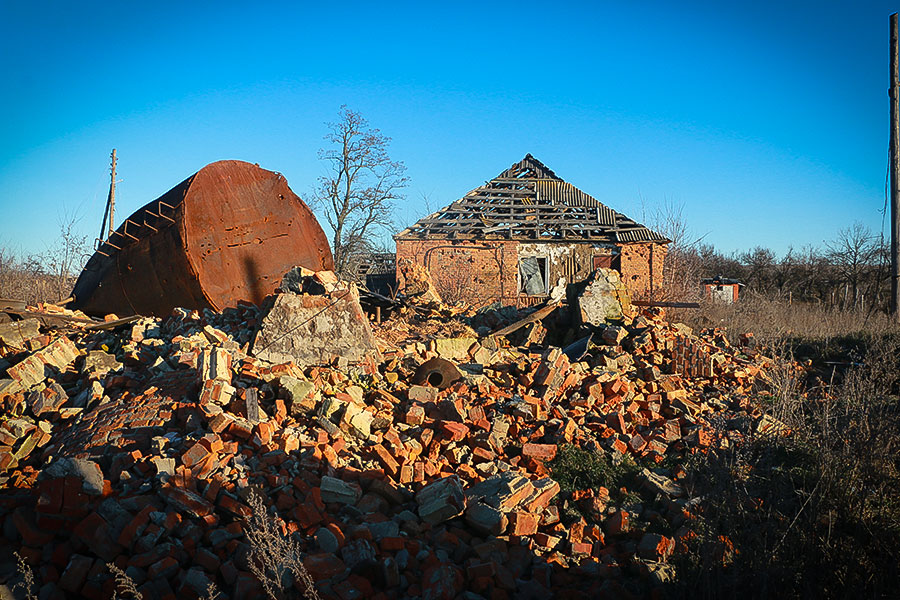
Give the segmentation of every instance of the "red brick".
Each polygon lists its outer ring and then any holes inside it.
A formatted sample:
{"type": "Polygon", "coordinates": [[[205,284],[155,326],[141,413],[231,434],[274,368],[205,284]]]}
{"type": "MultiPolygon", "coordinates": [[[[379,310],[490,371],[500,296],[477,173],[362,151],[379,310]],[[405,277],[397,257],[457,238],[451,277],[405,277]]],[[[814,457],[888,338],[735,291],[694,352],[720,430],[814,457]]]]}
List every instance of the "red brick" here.
{"type": "Polygon", "coordinates": [[[647,445],[647,441],[643,437],[638,434],[634,434],[628,441],[628,445],[632,452],[636,453],[640,453],[647,445]]]}
{"type": "Polygon", "coordinates": [[[423,406],[415,405],[410,407],[406,414],[405,422],[410,425],[421,425],[424,421],[425,416],[425,412],[423,406]]]}
{"type": "Polygon", "coordinates": [[[323,553],[319,554],[309,554],[303,561],[304,565],[309,572],[314,581],[317,581],[329,578],[344,572],[346,566],[342,560],[332,554],[323,553]]]}
{"type": "Polygon", "coordinates": [[[405,538],[401,537],[383,537],[380,543],[381,550],[387,552],[396,552],[405,549],[405,538]]]}
{"type": "Polygon", "coordinates": [[[573,555],[591,555],[593,548],[593,544],[585,542],[573,542],[571,545],[571,550],[573,555]]]}
{"type": "Polygon", "coordinates": [[[557,446],[554,444],[547,444],[527,443],[523,445],[522,455],[545,461],[550,461],[555,457],[557,450],[557,446]]]}
{"type": "Polygon", "coordinates": [[[168,487],[163,490],[162,495],[178,509],[196,518],[200,518],[212,512],[213,506],[201,497],[194,493],[180,488],[168,487]]]}
{"type": "Polygon", "coordinates": [[[374,447],[374,452],[379,456],[380,461],[392,476],[396,476],[399,470],[400,466],[389,451],[380,444],[376,444],[374,447]]]}
{"type": "Polygon", "coordinates": [[[465,425],[461,423],[450,421],[441,421],[440,426],[441,430],[450,441],[461,441],[466,438],[469,432],[469,428],[465,425]]]}
{"type": "Polygon", "coordinates": [[[513,516],[513,524],[511,534],[521,536],[532,535],[536,533],[540,522],[540,517],[536,514],[528,512],[516,511],[513,516]]]}
{"type": "Polygon", "coordinates": [[[608,415],[607,416],[607,425],[611,428],[616,432],[620,434],[624,434],[626,430],[626,424],[623,416],[619,413],[613,413],[608,415]]]}
{"type": "Polygon", "coordinates": [[[175,558],[167,556],[156,562],[151,565],[148,570],[148,577],[151,579],[155,579],[159,578],[168,580],[178,573],[179,567],[177,560],[175,558]]]}
{"type": "Polygon", "coordinates": [[[603,526],[607,534],[615,536],[625,533],[630,529],[628,514],[622,510],[618,510],[605,520],[603,526]]]}
{"type": "Polygon", "coordinates": [[[492,578],[496,573],[496,567],[492,560],[488,562],[478,563],[468,566],[466,574],[469,579],[473,579],[481,577],[492,578]]]}
{"type": "Polygon", "coordinates": [[[156,510],[154,506],[148,504],[124,527],[116,542],[121,546],[130,547],[140,533],[149,521],[150,513],[156,510]]]}
{"type": "Polygon", "coordinates": [[[41,481],[39,487],[39,496],[37,501],[36,510],[39,512],[44,512],[52,514],[56,514],[60,512],[63,504],[65,480],[61,478],[54,478],[41,481]]]}
{"type": "Polygon", "coordinates": [[[215,433],[220,433],[226,429],[229,425],[232,420],[223,413],[221,413],[213,417],[209,422],[209,429],[215,433]]]}
{"type": "Polygon", "coordinates": [[[59,587],[63,590],[72,594],[79,594],[90,570],[94,562],[92,558],[74,553],[71,557],[65,570],[62,574],[59,581],[59,587]]]}
{"type": "Polygon", "coordinates": [[[643,558],[656,561],[661,560],[665,561],[673,551],[675,546],[674,540],[659,534],[647,533],[642,538],[638,547],[638,554],[643,558]]]}
{"type": "Polygon", "coordinates": [[[218,572],[221,566],[221,562],[218,556],[209,550],[201,547],[195,554],[193,559],[195,564],[197,564],[209,573],[214,574],[218,572]]]}
{"type": "Polygon", "coordinates": [[[182,462],[186,467],[190,468],[204,460],[210,455],[210,451],[202,442],[197,442],[181,456],[182,462]]]}

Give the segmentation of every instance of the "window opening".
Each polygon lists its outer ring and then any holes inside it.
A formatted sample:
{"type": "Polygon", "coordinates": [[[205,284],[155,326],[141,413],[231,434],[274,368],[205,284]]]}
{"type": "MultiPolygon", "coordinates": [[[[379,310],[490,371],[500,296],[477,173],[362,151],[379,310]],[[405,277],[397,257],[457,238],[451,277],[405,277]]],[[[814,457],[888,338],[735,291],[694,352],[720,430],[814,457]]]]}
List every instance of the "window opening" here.
{"type": "Polygon", "coordinates": [[[548,294],[547,281],[547,262],[546,258],[536,257],[521,257],[519,261],[520,288],[519,292],[532,296],[544,295],[548,294]]]}

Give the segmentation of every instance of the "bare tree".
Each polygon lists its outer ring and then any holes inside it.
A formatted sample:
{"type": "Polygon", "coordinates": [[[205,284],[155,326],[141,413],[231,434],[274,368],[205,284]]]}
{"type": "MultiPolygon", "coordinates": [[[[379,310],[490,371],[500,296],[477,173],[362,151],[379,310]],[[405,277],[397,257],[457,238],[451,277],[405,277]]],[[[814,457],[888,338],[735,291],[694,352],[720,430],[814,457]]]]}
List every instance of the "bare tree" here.
{"type": "Polygon", "coordinates": [[[740,262],[744,265],[745,271],[745,283],[753,289],[765,293],[770,293],[774,282],[774,270],[777,264],[776,255],[772,250],[759,246],[755,246],[752,250],[744,252],[739,255],[740,262]]]}
{"type": "Polygon", "coordinates": [[[671,240],[663,266],[663,292],[668,300],[691,300],[699,297],[700,291],[701,264],[699,253],[703,236],[695,237],[684,215],[684,204],[666,199],[663,204],[653,207],[647,217],[651,228],[671,240]]]}
{"type": "Polygon", "coordinates": [[[332,233],[333,252],[336,272],[344,276],[350,275],[354,256],[370,250],[372,246],[372,236],[379,229],[391,229],[394,201],[401,198],[400,191],[408,182],[403,163],[391,160],[387,151],[390,140],[377,129],[370,128],[366,118],[343,105],[339,112],[339,121],[327,124],[331,132],[323,138],[334,146],[320,151],[319,158],[330,163],[330,174],[320,178],[311,203],[322,210],[332,233]]]}
{"type": "Polygon", "coordinates": [[[78,275],[90,254],[88,250],[87,236],[79,233],[76,228],[79,218],[74,215],[65,214],[59,224],[59,236],[55,244],[46,251],[42,257],[42,261],[54,286],[54,292],[58,300],[65,298],[70,292],[78,275]]]}
{"type": "Polygon", "coordinates": [[[827,256],[832,265],[836,268],[841,279],[849,293],[850,297],[845,299],[845,307],[856,308],[860,300],[859,293],[862,282],[868,272],[874,270],[879,248],[877,240],[868,227],[859,222],[854,222],[852,225],[839,231],[836,239],[826,243],[827,256]]]}

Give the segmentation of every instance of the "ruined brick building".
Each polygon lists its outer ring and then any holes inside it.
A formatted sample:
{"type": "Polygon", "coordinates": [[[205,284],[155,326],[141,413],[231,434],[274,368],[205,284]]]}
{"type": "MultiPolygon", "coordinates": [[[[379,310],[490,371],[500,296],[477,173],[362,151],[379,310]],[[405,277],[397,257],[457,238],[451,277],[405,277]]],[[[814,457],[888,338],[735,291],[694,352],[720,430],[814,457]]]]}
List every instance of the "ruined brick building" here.
{"type": "Polygon", "coordinates": [[[557,176],[553,171],[529,154],[524,159],[448,206],[420,220],[395,236],[400,290],[405,286],[400,265],[406,261],[420,264],[430,272],[438,292],[447,303],[461,300],[478,304],[499,301],[504,305],[525,306],[543,301],[561,278],[568,284],[580,281],[599,266],[618,270],[633,298],[649,299],[657,295],[662,282],[662,270],[669,240],[659,234],[615,211],[557,176]]]}

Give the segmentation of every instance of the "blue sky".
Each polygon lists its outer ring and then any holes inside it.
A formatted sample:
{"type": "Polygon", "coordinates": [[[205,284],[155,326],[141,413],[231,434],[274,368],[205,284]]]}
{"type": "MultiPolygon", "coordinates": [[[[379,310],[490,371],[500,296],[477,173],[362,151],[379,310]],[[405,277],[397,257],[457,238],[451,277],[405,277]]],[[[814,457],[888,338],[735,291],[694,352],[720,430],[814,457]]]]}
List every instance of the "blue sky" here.
{"type": "Polygon", "coordinates": [[[192,3],[159,1],[151,4],[0,0],[0,246],[24,253],[41,251],[54,242],[60,220],[77,214],[81,231],[94,238],[99,230],[108,183],[109,153],[114,146],[120,156],[117,213],[120,219],[212,161],[238,158],[284,174],[295,192],[303,197],[327,167],[316,158],[329,122],[346,103],[392,138],[391,155],[406,163],[411,182],[396,214],[401,228],[432,209],[448,204],[530,152],[578,188],[637,220],[666,201],[682,206],[691,231],[726,252],[764,245],[782,253],[790,246],[819,245],[856,219],[881,232],[887,148],[888,15],[900,6],[884,2],[697,2],[335,3],[192,3]]]}

